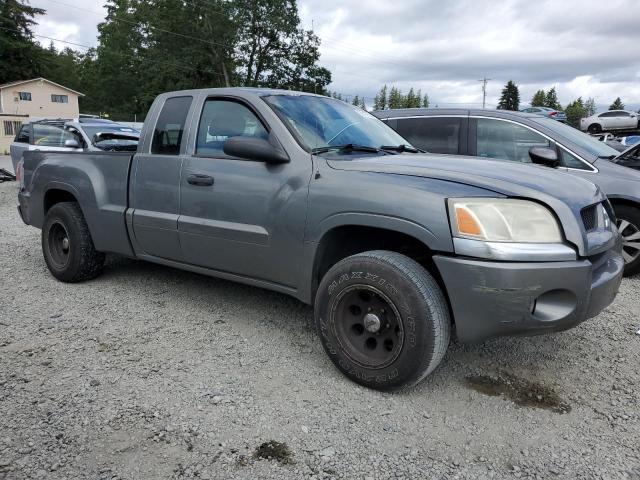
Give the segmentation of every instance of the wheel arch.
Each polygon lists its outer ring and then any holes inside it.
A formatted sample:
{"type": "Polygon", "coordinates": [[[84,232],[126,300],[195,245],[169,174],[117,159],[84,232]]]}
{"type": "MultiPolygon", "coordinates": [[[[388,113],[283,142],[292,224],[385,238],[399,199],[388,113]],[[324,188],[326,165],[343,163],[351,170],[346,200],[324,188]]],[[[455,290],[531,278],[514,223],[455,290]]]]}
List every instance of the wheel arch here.
{"type": "MultiPolygon", "coordinates": [[[[307,292],[301,295],[302,299],[312,304],[314,300],[320,281],[325,273],[335,264],[346,257],[371,250],[388,250],[403,254],[417,261],[434,276],[447,296],[445,287],[439,272],[433,260],[434,255],[444,249],[442,243],[430,230],[418,224],[399,218],[375,215],[357,215],[340,215],[344,222],[335,221],[326,223],[317,241],[306,243],[311,266],[306,276],[307,292]]],[[[452,247],[447,243],[444,250],[452,251],[452,247]]]]}

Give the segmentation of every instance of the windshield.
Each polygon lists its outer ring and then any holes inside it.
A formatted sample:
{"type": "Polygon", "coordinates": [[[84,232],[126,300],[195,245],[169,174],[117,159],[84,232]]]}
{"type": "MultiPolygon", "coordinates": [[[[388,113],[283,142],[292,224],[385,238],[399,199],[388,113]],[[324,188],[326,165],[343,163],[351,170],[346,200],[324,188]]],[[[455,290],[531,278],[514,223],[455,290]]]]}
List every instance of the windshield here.
{"type": "Polygon", "coordinates": [[[580,147],[596,157],[603,157],[605,158],[619,155],[617,151],[605,143],[594,138],[570,126],[554,120],[543,117],[539,118],[531,118],[533,121],[542,125],[580,147]]]}
{"type": "Polygon", "coordinates": [[[341,145],[354,145],[379,149],[382,146],[389,146],[410,145],[407,141],[385,124],[361,108],[352,106],[334,98],[305,95],[271,95],[263,97],[267,104],[271,106],[294,135],[303,148],[308,151],[341,145]]]}

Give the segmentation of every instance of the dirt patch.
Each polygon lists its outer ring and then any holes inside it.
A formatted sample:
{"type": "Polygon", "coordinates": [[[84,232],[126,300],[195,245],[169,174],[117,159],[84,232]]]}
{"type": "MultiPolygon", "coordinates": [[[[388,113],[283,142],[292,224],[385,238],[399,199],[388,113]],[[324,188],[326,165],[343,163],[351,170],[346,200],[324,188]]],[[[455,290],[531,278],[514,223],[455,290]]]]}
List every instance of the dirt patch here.
{"type": "Polygon", "coordinates": [[[552,411],[561,414],[567,413],[571,411],[571,406],[560,398],[560,397],[552,388],[524,379],[515,376],[511,374],[502,373],[497,376],[478,375],[470,376],[466,378],[469,387],[483,394],[491,396],[502,396],[510,400],[519,406],[528,407],[540,408],[552,411]]]}
{"type": "Polygon", "coordinates": [[[253,454],[254,458],[261,459],[275,460],[281,463],[292,463],[293,454],[286,444],[275,441],[263,442],[259,447],[257,447],[253,454]]]}

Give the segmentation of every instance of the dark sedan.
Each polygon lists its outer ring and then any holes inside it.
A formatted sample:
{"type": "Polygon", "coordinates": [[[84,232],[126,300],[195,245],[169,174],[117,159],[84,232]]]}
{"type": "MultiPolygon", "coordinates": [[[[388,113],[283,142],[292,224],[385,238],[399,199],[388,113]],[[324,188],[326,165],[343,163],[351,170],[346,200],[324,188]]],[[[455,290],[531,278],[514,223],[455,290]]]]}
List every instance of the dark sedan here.
{"type": "Polygon", "coordinates": [[[437,109],[401,109],[372,112],[376,116],[386,122],[413,145],[429,152],[490,158],[527,163],[532,162],[531,149],[536,148],[537,155],[536,160],[541,162],[540,155],[541,148],[545,153],[546,162],[556,168],[590,180],[601,188],[609,198],[614,208],[623,242],[623,252],[626,263],[625,274],[630,275],[640,272],[640,184],[640,172],[609,161],[620,155],[616,150],[580,131],[565,124],[536,114],[500,110],[437,109]]]}

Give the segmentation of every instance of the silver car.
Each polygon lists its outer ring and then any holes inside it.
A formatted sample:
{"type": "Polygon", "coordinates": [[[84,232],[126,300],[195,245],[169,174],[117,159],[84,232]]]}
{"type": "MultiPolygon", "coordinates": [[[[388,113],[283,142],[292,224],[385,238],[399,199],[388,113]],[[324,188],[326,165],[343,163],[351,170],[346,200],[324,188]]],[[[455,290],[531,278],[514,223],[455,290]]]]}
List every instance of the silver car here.
{"type": "Polygon", "coordinates": [[[59,120],[42,120],[23,124],[10,148],[11,157],[14,170],[25,151],[69,152],[80,151],[135,151],[140,134],[138,130],[131,127],[108,121],[98,121],[90,123],[59,120]]]}

